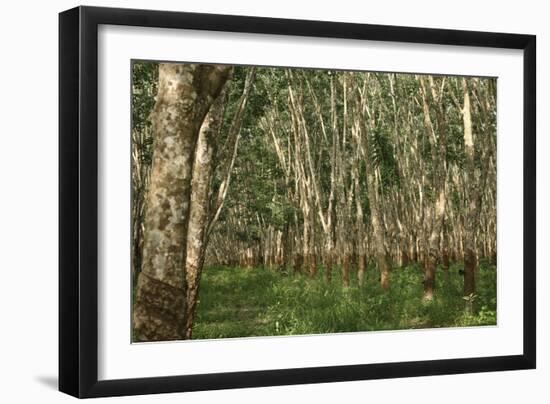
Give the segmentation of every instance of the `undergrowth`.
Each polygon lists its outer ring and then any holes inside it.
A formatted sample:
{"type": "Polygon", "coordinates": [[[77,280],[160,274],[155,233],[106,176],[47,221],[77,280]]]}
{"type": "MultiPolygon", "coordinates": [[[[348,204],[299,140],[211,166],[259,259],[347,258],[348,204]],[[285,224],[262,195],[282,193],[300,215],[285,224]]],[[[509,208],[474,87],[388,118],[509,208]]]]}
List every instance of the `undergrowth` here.
{"type": "Polygon", "coordinates": [[[204,269],[200,289],[200,295],[193,335],[194,339],[305,334],[450,327],[496,325],[496,267],[481,261],[477,276],[477,293],[470,297],[471,305],[465,300],[462,293],[463,278],[458,271],[463,268],[459,262],[451,266],[448,278],[438,269],[433,302],[422,301],[423,285],[423,272],[417,265],[394,269],[391,274],[390,288],[385,293],[379,285],[379,275],[374,267],[369,267],[363,285],[359,286],[353,276],[350,287],[343,288],[338,267],[334,269],[332,283],[327,283],[323,278],[321,267],[316,279],[310,279],[304,275],[272,270],[263,267],[247,268],[209,267],[204,269]]]}

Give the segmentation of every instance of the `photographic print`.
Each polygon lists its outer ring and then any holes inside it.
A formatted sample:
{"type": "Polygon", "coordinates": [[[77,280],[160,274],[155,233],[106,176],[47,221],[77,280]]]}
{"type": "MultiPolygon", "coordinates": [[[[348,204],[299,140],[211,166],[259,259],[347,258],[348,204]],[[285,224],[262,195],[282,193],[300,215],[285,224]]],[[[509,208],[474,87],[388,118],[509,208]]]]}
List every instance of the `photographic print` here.
{"type": "Polygon", "coordinates": [[[59,390],[79,398],[289,385],[532,369],[536,369],[536,35],[383,25],[246,16],[79,6],[59,14],[59,390]]]}
{"type": "Polygon", "coordinates": [[[132,208],[132,342],[298,335],[496,325],[497,287],[496,193],[497,189],[497,78],[276,67],[224,65],[136,60],[132,61],[132,166],[131,170],[132,208]]]}

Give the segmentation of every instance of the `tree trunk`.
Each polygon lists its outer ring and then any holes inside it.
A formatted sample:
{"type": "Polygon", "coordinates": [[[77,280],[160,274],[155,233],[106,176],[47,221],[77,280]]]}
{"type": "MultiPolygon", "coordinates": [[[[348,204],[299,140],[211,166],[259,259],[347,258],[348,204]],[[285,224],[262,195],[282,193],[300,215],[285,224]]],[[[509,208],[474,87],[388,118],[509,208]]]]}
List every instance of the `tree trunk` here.
{"type": "Polygon", "coordinates": [[[316,255],[313,251],[308,260],[309,264],[309,275],[311,278],[315,278],[317,273],[317,259],[316,255]]]}
{"type": "Polygon", "coordinates": [[[442,234],[442,267],[443,271],[446,281],[449,281],[450,277],[449,270],[450,266],[449,247],[448,226],[444,223],[442,234]]]}
{"type": "Polygon", "coordinates": [[[349,269],[350,263],[350,258],[349,254],[345,253],[342,264],[342,277],[343,283],[345,287],[349,287],[350,285],[349,269]]]}
{"type": "Polygon", "coordinates": [[[358,92],[357,100],[356,123],[355,135],[357,144],[361,151],[365,163],[366,173],[367,193],[369,202],[371,223],[373,231],[373,245],[375,252],[375,256],[380,275],[380,283],[383,290],[389,290],[390,274],[390,266],[387,260],[387,253],[385,245],[385,231],[382,216],[378,205],[377,190],[374,177],[375,173],[375,166],[372,164],[373,154],[370,143],[370,135],[367,126],[368,117],[363,113],[367,107],[365,96],[358,92]]]}
{"type": "Polygon", "coordinates": [[[298,252],[295,256],[294,265],[294,271],[295,273],[299,273],[302,271],[303,259],[303,255],[299,253],[298,252]]]}
{"type": "MultiPolygon", "coordinates": [[[[464,258],[464,296],[468,297],[475,292],[476,251],[475,240],[475,223],[477,204],[477,191],[475,175],[474,150],[474,145],[470,105],[470,98],[466,79],[463,79],[464,102],[463,111],[464,137],[464,142],[466,158],[466,165],[465,169],[466,177],[466,183],[468,187],[467,194],[469,201],[465,221],[464,258]]],[[[471,309],[471,303],[469,300],[467,309],[471,309]]]]}
{"type": "Polygon", "coordinates": [[[362,254],[358,256],[358,267],[357,278],[359,286],[363,285],[364,281],[365,272],[366,266],[366,258],[364,254],[362,254]]]}
{"type": "Polygon", "coordinates": [[[464,259],[464,296],[469,296],[475,292],[475,279],[476,259],[475,254],[470,245],[465,246],[464,259]]]}
{"type": "Polygon", "coordinates": [[[327,247],[325,263],[325,279],[327,282],[331,282],[332,276],[332,270],[334,257],[333,253],[333,249],[330,243],[327,247]]]}
{"type": "Polygon", "coordinates": [[[380,274],[380,284],[383,290],[388,290],[389,286],[390,267],[387,259],[387,255],[384,240],[384,230],[377,204],[374,200],[373,195],[375,191],[372,178],[372,174],[368,173],[367,176],[367,180],[369,191],[369,201],[371,201],[371,222],[373,230],[375,254],[376,260],[380,274]]]}
{"type": "Polygon", "coordinates": [[[435,271],[440,253],[440,236],[444,221],[446,204],[446,167],[445,163],[446,155],[446,146],[445,119],[442,104],[444,80],[439,90],[437,90],[431,75],[429,80],[432,97],[432,101],[437,107],[438,135],[436,139],[436,133],[430,117],[428,101],[428,94],[423,77],[420,78],[424,123],[428,138],[430,139],[432,159],[434,167],[433,182],[433,188],[434,192],[437,196],[432,206],[427,205],[427,209],[432,210],[426,215],[429,228],[425,261],[424,294],[424,300],[429,301],[433,299],[433,293],[435,285],[435,271]]]}
{"type": "Polygon", "coordinates": [[[201,124],[213,100],[218,94],[226,80],[229,68],[225,67],[188,64],[183,65],[164,63],[159,65],[159,81],[157,98],[152,117],[154,140],[150,185],[147,197],[147,214],[145,228],[142,267],[137,283],[133,314],[134,341],[155,341],[185,339],[185,310],[186,282],[185,273],[186,251],[185,247],[188,227],[192,170],[195,148],[201,124]]]}
{"type": "Polygon", "coordinates": [[[186,339],[192,338],[192,327],[194,320],[197,302],[200,279],[205,257],[207,243],[208,243],[206,231],[208,226],[211,183],[215,167],[216,142],[223,119],[224,105],[225,101],[224,90],[214,102],[201,127],[196,149],[193,170],[193,176],[191,186],[192,190],[190,204],[189,224],[187,237],[186,272],[187,287],[186,304],[185,335],[186,339]]]}
{"type": "MultiPolygon", "coordinates": [[[[226,94],[220,94],[212,106],[201,128],[195,156],[195,163],[193,168],[192,191],[189,228],[187,239],[186,277],[187,281],[186,311],[185,328],[186,338],[190,339],[192,335],[192,330],[198,298],[199,285],[210,232],[220,214],[226,195],[226,191],[229,186],[231,172],[236,155],[243,116],[255,76],[255,68],[251,67],[248,71],[243,92],[239,100],[239,104],[230,128],[228,137],[231,141],[231,154],[226,150],[224,186],[224,190],[218,195],[214,212],[210,212],[211,184],[216,164],[216,138],[222,125],[226,99],[226,94]]],[[[272,266],[272,258],[271,251],[265,251],[268,256],[268,265],[272,266]]]]}

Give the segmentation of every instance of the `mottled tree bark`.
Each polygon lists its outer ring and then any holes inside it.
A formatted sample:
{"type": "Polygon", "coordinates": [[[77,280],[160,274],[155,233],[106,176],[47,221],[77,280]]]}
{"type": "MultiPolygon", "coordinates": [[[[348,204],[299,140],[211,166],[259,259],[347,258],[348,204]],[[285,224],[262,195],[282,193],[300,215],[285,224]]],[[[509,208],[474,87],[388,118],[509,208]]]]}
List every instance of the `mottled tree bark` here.
{"type": "Polygon", "coordinates": [[[229,71],[228,67],[187,64],[183,65],[164,63],[159,65],[159,80],[156,104],[152,115],[154,142],[150,184],[147,197],[147,216],[145,226],[142,268],[138,278],[133,313],[134,341],[153,341],[181,339],[185,337],[186,281],[185,277],[186,243],[189,215],[191,178],[195,147],[202,122],[212,102],[218,95],[229,71]]]}
{"type": "Polygon", "coordinates": [[[196,149],[191,188],[192,188],[190,204],[189,224],[187,238],[186,271],[187,290],[186,301],[185,336],[189,340],[192,335],[192,327],[194,320],[198,297],[199,284],[206,251],[207,239],[206,231],[210,213],[209,206],[211,183],[215,167],[214,157],[216,153],[216,140],[223,118],[225,98],[222,93],[214,102],[201,127],[196,149]]]}

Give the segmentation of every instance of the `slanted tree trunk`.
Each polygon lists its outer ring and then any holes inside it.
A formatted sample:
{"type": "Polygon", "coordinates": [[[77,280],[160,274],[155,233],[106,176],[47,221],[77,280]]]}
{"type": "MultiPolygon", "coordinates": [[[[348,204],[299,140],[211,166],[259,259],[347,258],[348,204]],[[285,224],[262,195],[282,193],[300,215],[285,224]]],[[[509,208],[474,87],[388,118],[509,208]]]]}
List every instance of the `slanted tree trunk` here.
{"type": "Polygon", "coordinates": [[[159,65],[159,81],[157,98],[152,118],[154,138],[153,155],[150,184],[147,197],[147,214],[145,226],[142,266],[137,283],[133,314],[134,341],[156,341],[181,339],[185,338],[186,279],[185,275],[186,243],[189,215],[192,168],[196,143],[201,125],[210,106],[219,93],[228,76],[229,67],[164,63],[159,65]]]}
{"type": "Polygon", "coordinates": [[[190,339],[192,335],[192,327],[194,320],[198,295],[199,284],[207,246],[207,226],[210,213],[209,206],[211,183],[215,167],[216,141],[223,118],[225,97],[221,94],[213,104],[202,125],[196,149],[193,171],[191,201],[189,219],[189,227],[187,237],[186,275],[187,285],[185,329],[185,338],[190,339]]]}
{"type": "MultiPolygon", "coordinates": [[[[215,212],[210,212],[211,184],[216,166],[216,144],[222,122],[225,109],[226,97],[225,91],[222,91],[213,104],[201,127],[195,155],[193,171],[189,226],[187,238],[186,276],[187,284],[185,327],[185,335],[188,340],[192,337],[192,329],[197,305],[200,280],[210,233],[211,229],[219,215],[226,196],[226,191],[217,196],[215,212]]],[[[229,187],[229,182],[243,117],[255,77],[255,68],[251,67],[248,72],[243,92],[239,100],[238,107],[230,128],[228,138],[235,139],[233,151],[231,158],[225,168],[224,191],[229,187]]]]}

